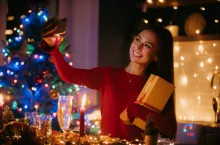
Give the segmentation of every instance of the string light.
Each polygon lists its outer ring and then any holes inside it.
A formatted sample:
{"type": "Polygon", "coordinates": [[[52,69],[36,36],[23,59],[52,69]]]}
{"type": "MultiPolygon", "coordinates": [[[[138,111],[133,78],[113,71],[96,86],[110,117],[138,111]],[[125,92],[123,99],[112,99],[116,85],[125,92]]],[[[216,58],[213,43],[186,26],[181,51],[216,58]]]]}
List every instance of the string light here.
{"type": "Polygon", "coordinates": [[[200,10],[205,11],[205,7],[201,6],[203,7],[200,7],[200,10]]]}
{"type": "Polygon", "coordinates": [[[147,0],[148,3],[151,4],[154,2],[151,0],[147,0]]]}
{"type": "Polygon", "coordinates": [[[162,18],[157,18],[157,21],[161,23],[163,21],[162,18]]]}
{"type": "Polygon", "coordinates": [[[219,20],[217,19],[213,20],[216,22],[214,23],[219,23],[219,20]]]}
{"type": "Polygon", "coordinates": [[[146,23],[147,25],[148,21],[147,19],[146,19],[144,19],[144,23],[146,23]]]}
{"type": "Polygon", "coordinates": [[[173,9],[176,10],[178,9],[178,6],[173,6],[173,9]]]}

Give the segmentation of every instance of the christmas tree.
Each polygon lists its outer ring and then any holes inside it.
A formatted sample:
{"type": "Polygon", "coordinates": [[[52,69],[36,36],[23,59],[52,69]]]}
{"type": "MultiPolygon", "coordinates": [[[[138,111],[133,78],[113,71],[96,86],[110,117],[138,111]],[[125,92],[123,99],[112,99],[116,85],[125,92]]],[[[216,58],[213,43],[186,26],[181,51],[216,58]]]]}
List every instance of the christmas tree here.
{"type": "MultiPolygon", "coordinates": [[[[20,112],[37,110],[41,113],[50,113],[56,112],[57,108],[57,98],[59,94],[70,95],[76,95],[80,90],[80,86],[76,85],[67,84],[61,80],[58,74],[51,58],[49,54],[42,52],[39,48],[39,44],[42,38],[41,35],[41,30],[44,25],[48,20],[48,11],[45,9],[38,9],[37,11],[33,11],[29,10],[26,15],[22,15],[20,18],[20,24],[11,31],[6,30],[6,34],[11,32],[12,36],[5,41],[3,41],[3,45],[2,52],[4,55],[4,65],[0,67],[0,92],[3,96],[3,98],[7,101],[3,101],[8,105],[10,105],[12,110],[20,112]]],[[[67,40],[64,40],[59,47],[60,50],[63,54],[67,62],[71,63],[70,61],[71,55],[68,51],[69,46],[67,44],[67,40]]]]}

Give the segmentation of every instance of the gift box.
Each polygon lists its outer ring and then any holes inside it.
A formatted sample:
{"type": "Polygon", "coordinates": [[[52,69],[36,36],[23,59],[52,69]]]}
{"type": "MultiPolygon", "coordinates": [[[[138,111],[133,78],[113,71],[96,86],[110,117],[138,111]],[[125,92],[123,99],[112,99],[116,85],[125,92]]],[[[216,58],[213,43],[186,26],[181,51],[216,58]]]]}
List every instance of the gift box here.
{"type": "Polygon", "coordinates": [[[162,112],[162,111],[170,97],[174,90],[175,86],[162,78],[153,74],[151,74],[145,85],[139,95],[135,102],[141,105],[158,113],[162,112]]]}

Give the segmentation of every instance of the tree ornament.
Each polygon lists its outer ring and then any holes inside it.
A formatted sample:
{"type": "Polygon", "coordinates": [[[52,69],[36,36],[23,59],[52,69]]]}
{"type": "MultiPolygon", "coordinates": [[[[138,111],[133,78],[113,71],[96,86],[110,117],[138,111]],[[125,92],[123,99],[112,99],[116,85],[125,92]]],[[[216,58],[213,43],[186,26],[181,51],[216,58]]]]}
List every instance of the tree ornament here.
{"type": "Polygon", "coordinates": [[[56,99],[58,98],[58,92],[55,90],[50,90],[50,94],[51,98],[56,99]]]}
{"type": "Polygon", "coordinates": [[[13,113],[10,109],[11,108],[7,106],[4,108],[3,115],[3,120],[4,124],[6,124],[14,120],[15,119],[13,113]]]}

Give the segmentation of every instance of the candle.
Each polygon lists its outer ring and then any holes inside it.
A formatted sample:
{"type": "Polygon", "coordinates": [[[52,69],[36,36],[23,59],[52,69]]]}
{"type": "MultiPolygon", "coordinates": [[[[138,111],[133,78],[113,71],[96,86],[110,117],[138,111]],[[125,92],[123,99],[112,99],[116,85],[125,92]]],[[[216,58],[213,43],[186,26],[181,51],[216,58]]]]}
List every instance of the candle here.
{"type": "Polygon", "coordinates": [[[80,136],[84,136],[84,121],[85,107],[86,98],[86,94],[83,95],[82,104],[80,108],[80,136]]]}
{"type": "Polygon", "coordinates": [[[4,128],[3,127],[3,102],[4,104],[2,94],[0,94],[0,129],[4,128]]]}
{"type": "Polygon", "coordinates": [[[166,28],[170,31],[173,37],[177,37],[179,34],[179,27],[176,25],[168,25],[166,28]]]}

